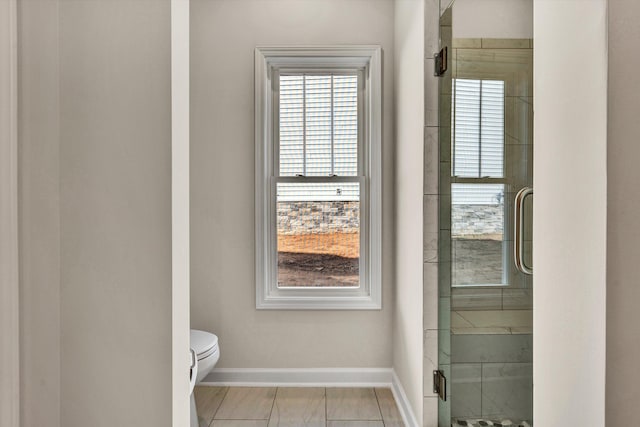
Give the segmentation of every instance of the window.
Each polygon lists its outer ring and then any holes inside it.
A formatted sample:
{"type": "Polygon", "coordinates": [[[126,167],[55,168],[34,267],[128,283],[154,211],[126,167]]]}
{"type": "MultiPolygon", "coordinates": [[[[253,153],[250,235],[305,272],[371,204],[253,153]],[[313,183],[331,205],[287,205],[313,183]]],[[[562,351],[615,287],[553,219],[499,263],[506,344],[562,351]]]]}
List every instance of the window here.
{"type": "Polygon", "coordinates": [[[380,269],[381,221],[381,52],[379,47],[341,47],[333,48],[256,48],[256,307],[263,309],[379,309],[381,305],[380,269]]]}
{"type": "Polygon", "coordinates": [[[505,82],[500,80],[459,79],[453,79],[452,113],[454,125],[452,135],[452,247],[453,254],[452,281],[453,286],[487,286],[508,284],[507,252],[508,248],[505,237],[505,136],[505,82]]]}

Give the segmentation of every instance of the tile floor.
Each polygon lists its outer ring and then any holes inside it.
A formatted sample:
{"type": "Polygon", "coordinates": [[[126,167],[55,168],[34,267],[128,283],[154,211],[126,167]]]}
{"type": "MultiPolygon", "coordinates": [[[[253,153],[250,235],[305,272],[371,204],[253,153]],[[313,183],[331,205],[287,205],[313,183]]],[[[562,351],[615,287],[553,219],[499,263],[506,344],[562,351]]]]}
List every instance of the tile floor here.
{"type": "Polygon", "coordinates": [[[194,389],[200,422],[200,427],[322,427],[400,427],[405,426],[389,388],[310,388],[274,387],[216,387],[200,386],[194,389]]]}

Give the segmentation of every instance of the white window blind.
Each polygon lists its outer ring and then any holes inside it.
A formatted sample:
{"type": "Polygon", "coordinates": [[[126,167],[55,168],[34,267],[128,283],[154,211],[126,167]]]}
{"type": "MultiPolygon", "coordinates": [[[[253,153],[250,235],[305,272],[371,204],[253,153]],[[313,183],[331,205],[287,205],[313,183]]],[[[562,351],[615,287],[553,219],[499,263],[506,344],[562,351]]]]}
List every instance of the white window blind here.
{"type": "MultiPolygon", "coordinates": [[[[452,171],[454,178],[504,178],[504,91],[505,81],[468,79],[453,79],[452,113],[453,117],[452,136],[452,171]]],[[[497,204],[501,202],[503,185],[458,184],[452,189],[455,203],[460,204],[497,204]]]]}
{"type": "Polygon", "coordinates": [[[453,113],[454,117],[453,148],[454,176],[475,178],[486,177],[503,178],[504,144],[504,81],[454,79],[453,113]]]}
{"type": "MultiPolygon", "coordinates": [[[[280,75],[279,96],[279,176],[305,176],[312,177],[345,176],[358,176],[358,76],[354,74],[333,74],[302,74],[280,75]]],[[[283,183],[278,186],[279,200],[358,200],[360,194],[353,185],[308,184],[304,186],[283,183]]]]}
{"type": "Polygon", "coordinates": [[[280,76],[280,176],[328,176],[334,174],[340,176],[356,176],[358,172],[357,152],[358,128],[358,88],[357,75],[319,75],[298,74],[280,76]]]}

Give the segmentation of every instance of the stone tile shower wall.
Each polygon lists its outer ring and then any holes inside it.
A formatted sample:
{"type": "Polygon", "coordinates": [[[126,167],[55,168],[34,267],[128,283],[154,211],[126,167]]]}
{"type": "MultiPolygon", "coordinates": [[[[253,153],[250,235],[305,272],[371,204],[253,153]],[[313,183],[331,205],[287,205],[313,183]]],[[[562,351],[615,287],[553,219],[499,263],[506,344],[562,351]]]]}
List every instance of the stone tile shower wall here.
{"type": "MultiPolygon", "coordinates": [[[[501,68],[501,78],[506,81],[505,105],[505,175],[507,182],[504,202],[507,213],[513,211],[512,203],[517,190],[529,184],[529,180],[532,175],[533,124],[531,67],[533,42],[531,39],[476,39],[449,39],[450,57],[456,60],[456,72],[460,75],[495,75],[497,66],[501,68]]],[[[523,309],[530,310],[532,306],[531,277],[520,275],[511,264],[504,266],[507,271],[509,288],[480,289],[470,292],[463,288],[455,288],[451,290],[451,310],[481,310],[485,309],[498,310],[523,309]],[[517,298],[518,304],[512,304],[512,297],[517,298]]],[[[480,228],[481,220],[487,221],[489,210],[476,207],[477,213],[467,212],[473,208],[456,205],[452,212],[452,236],[456,245],[456,238],[462,234],[474,236],[480,228]]],[[[512,234],[513,224],[511,215],[504,216],[504,212],[497,212],[493,220],[486,224],[487,234],[492,234],[488,230],[495,225],[496,220],[504,221],[504,237],[499,238],[507,245],[507,251],[512,252],[513,238],[512,234]]],[[[444,120],[441,123],[441,146],[448,145],[450,138],[450,124],[444,120]]],[[[443,93],[441,108],[450,111],[450,89],[443,93]]],[[[447,176],[442,175],[441,191],[445,191],[447,176]]],[[[454,268],[457,276],[464,276],[464,272],[457,263],[458,268],[454,268]]],[[[451,84],[450,76],[441,81],[448,89],[451,84]]],[[[502,264],[499,251],[487,250],[498,257],[498,264],[502,264]]],[[[473,258],[473,251],[466,252],[460,251],[461,255],[473,258]]],[[[443,156],[441,161],[451,161],[443,156]]],[[[487,246],[496,242],[487,241],[487,246]]],[[[525,256],[529,247],[525,246],[525,256]]],[[[448,167],[449,163],[440,164],[448,167]]],[[[461,281],[454,279],[454,284],[461,281]]],[[[528,221],[524,227],[530,226],[528,221]]],[[[482,258],[486,266],[487,260],[482,258]]]]}
{"type": "Polygon", "coordinates": [[[532,334],[455,334],[451,336],[452,354],[450,369],[451,375],[455,380],[451,382],[451,415],[453,419],[503,419],[508,418],[515,422],[526,420],[531,421],[533,417],[532,410],[532,334]]]}

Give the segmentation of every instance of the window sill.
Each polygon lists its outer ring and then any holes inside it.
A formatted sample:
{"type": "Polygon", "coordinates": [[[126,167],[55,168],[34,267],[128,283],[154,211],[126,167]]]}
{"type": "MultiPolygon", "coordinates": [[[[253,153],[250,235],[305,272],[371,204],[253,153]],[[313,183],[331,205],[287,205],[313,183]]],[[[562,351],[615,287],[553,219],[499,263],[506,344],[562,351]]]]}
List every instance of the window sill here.
{"type": "Polygon", "coordinates": [[[310,295],[306,297],[302,296],[282,296],[261,298],[259,295],[256,301],[256,309],[261,310],[382,310],[381,301],[370,296],[354,296],[334,297],[314,295],[310,295]]]}

